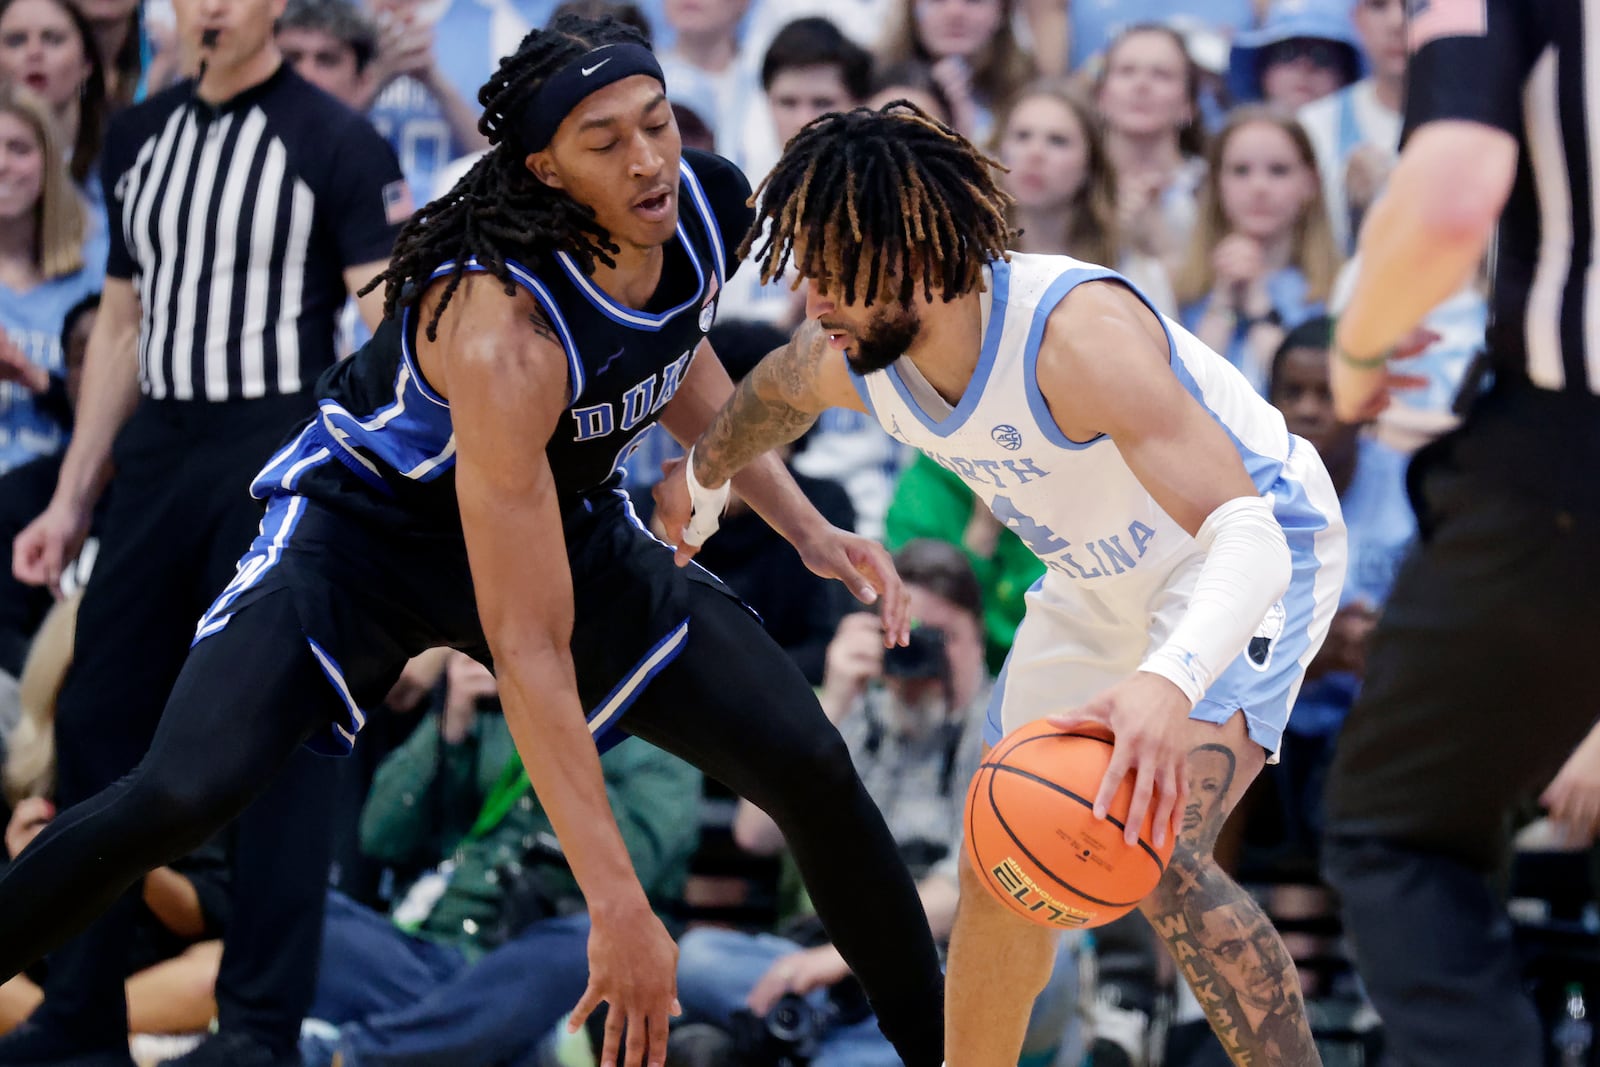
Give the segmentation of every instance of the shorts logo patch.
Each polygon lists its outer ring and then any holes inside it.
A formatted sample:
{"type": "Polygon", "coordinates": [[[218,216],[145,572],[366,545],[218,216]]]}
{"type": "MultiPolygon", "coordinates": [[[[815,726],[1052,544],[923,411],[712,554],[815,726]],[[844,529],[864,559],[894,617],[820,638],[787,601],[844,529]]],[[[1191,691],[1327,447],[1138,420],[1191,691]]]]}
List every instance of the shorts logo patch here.
{"type": "Polygon", "coordinates": [[[1246,656],[1252,667],[1259,672],[1266,672],[1270,667],[1277,640],[1282,634],[1286,620],[1286,611],[1281,599],[1271,607],[1247,645],[1246,656]]]}

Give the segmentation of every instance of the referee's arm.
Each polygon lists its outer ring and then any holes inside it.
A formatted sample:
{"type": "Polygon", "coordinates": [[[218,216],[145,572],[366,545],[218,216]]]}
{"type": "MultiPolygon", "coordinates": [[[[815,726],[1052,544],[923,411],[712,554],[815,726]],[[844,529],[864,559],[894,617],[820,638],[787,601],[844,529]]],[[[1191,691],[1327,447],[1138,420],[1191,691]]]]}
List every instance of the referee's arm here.
{"type": "MultiPolygon", "coordinates": [[[[386,288],[381,284],[370,292],[355,297],[359,314],[368,329],[374,332],[382,321],[386,288]]],[[[350,294],[356,294],[370,281],[386,269],[388,262],[386,258],[346,268],[343,273],[344,280],[350,294]]]]}
{"type": "MultiPolygon", "coordinates": [[[[327,215],[339,253],[343,280],[349,293],[356,294],[386,268],[394,242],[413,209],[412,198],[393,150],[365,118],[351,114],[339,137],[326,173],[327,215]]],[[[383,318],[385,287],[381,284],[364,296],[357,296],[358,312],[368,329],[375,331],[383,318]]]]}
{"type": "Polygon", "coordinates": [[[59,598],[61,573],[78,554],[87,533],[93,509],[111,476],[111,445],[139,400],[138,336],[141,318],[140,301],[130,280],[108,275],[85,359],[82,388],[73,429],[52,499],[44,512],[19,533],[12,544],[12,569],[17,580],[29,585],[48,587],[59,598]]]}
{"type": "MultiPolygon", "coordinates": [[[[1517,170],[1522,88],[1527,72],[1513,8],[1521,0],[1488,0],[1482,31],[1416,41],[1409,72],[1406,146],[1383,194],[1366,216],[1359,243],[1360,268],[1348,307],[1339,318],[1331,380],[1337,417],[1346,422],[1360,422],[1382,407],[1389,368],[1381,359],[1433,309],[1460,289],[1478,268],[1514,182],[1517,170]]],[[[1469,6],[1474,0],[1431,0],[1438,7],[1469,6]]]]}

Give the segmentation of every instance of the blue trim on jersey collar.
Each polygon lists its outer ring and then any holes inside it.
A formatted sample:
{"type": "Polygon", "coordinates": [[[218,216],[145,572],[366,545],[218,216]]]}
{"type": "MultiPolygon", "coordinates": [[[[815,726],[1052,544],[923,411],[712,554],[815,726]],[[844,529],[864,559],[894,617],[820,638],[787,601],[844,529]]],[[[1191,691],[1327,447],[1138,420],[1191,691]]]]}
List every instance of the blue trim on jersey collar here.
{"type": "Polygon", "coordinates": [[[719,283],[725,283],[729,274],[727,266],[726,253],[722,240],[719,225],[699,180],[686,161],[680,160],[680,172],[682,183],[688,187],[691,197],[705,224],[716,267],[719,283]]]}
{"type": "Polygon", "coordinates": [[[1176,343],[1166,320],[1142,292],[1115,271],[1102,267],[1072,268],[1056,278],[1041,296],[1037,304],[1024,347],[1024,379],[1025,393],[1032,416],[1047,440],[1053,444],[1069,450],[1083,450],[1107,439],[1103,432],[1086,441],[1073,441],[1062,432],[1038,384],[1037,365],[1040,344],[1051,313],[1072,289],[1085,282],[1109,279],[1124,285],[1158,318],[1167,340],[1169,363],[1176,367],[1178,363],[1176,343]]]}
{"type": "Polygon", "coordinates": [[[991,309],[977,364],[958,404],[943,419],[935,419],[924,410],[900,375],[897,364],[891,364],[885,372],[906,406],[927,429],[940,437],[948,437],[961,428],[980,403],[997,356],[1004,329],[1009,288],[1010,264],[1001,258],[990,262],[991,309]]]}
{"type": "Polygon", "coordinates": [[[1037,373],[1038,352],[1050,315],[1071,290],[1083,282],[1118,277],[1114,271],[1100,267],[1072,268],[1058,276],[1047,288],[1038,300],[1024,345],[1024,390],[1033,419],[1050,444],[1070,450],[1081,450],[1092,446],[1107,438],[1101,433],[1087,441],[1075,441],[1067,437],[1058,425],[1038,384],[1037,373]]]}
{"type": "Polygon", "coordinates": [[[717,264],[718,286],[728,275],[723,257],[722,236],[717,231],[717,220],[710,212],[710,206],[702,203],[698,180],[682,160],[678,160],[678,212],[677,236],[689,258],[699,285],[694,286],[694,294],[673,309],[658,315],[629,307],[623,307],[611,298],[562,250],[555,254],[555,259],[578,289],[600,313],[613,322],[634,330],[658,331],[670,321],[706,298],[706,272],[683,225],[683,186],[690,185],[690,199],[706,223],[707,241],[712,247],[712,258],[717,264]]]}

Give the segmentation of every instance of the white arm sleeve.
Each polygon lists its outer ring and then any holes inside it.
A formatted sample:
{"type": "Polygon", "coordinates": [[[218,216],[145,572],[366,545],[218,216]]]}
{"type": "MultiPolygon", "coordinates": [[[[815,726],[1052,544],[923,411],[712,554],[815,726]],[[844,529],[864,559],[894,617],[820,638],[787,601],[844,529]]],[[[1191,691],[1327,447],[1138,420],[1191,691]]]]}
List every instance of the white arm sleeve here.
{"type": "Polygon", "coordinates": [[[1167,678],[1186,694],[1195,706],[1218,675],[1242,652],[1268,612],[1289,587],[1292,565],[1285,535],[1266,497],[1240,497],[1222,503],[1203,523],[1195,538],[1206,554],[1187,609],[1166,642],[1150,652],[1138,670],[1167,678]]]}

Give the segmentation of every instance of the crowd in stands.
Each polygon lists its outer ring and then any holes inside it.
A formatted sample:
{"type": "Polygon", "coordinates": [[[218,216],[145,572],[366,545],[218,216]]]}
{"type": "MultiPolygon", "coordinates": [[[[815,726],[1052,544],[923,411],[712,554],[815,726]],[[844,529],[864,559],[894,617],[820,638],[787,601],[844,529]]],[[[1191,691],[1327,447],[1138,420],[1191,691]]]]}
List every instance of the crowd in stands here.
{"type": "MultiPolygon", "coordinates": [[[[685,142],[728,156],[758,185],[791,134],[824,112],[907,99],[988,149],[1004,167],[1019,254],[1065,254],[1117,269],[1159,310],[1227,357],[1325,459],[1350,527],[1351,572],[1330,638],[1310,668],[1277,763],[1218,849],[1290,935],[1328,1063],[1363,1063],[1382,1038],[1340,949],[1334,909],[1316,874],[1321,784],[1363,671],[1365,645],[1415,528],[1403,481],[1408,454],[1452,425],[1451,400],[1486,327],[1485,286],[1473,284],[1437,310],[1413,367],[1423,382],[1368,427],[1336,422],[1327,385],[1332,326],[1362,220],[1397,156],[1406,57],[1403,0],[567,0],[559,6],[630,19],[652,37],[685,142]]],[[[345,767],[327,816],[343,827],[330,877],[322,970],[300,1048],[307,1065],[592,1063],[593,1048],[560,1025],[584,987],[586,917],[549,822],[518,764],[488,671],[454,652],[415,661],[345,767]]],[[[936,936],[947,937],[957,900],[961,795],[977,759],[987,696],[1042,565],[947,469],[907,453],[863,414],[833,410],[785,457],[803,489],[833,522],[887,542],[911,588],[921,639],[885,655],[872,618],[804,569],[786,544],[737,500],[700,559],[747,598],[814,685],[917,879],[936,936]]],[[[5,544],[47,504],[71,426],[77,378],[106,265],[108,221],[98,153],[116,115],[193,72],[165,0],[0,0],[0,530],[5,544]]],[[[896,1063],[842,961],[797,894],[777,825],[679,761],[633,739],[603,757],[609,794],[641,881],[682,945],[677,1063],[777,1062],[783,1050],[829,1067],[896,1063]]],[[[275,30],[278,48],[297,74],[368,119],[396,153],[416,207],[445,194],[488,143],[478,128],[478,88],[523,35],[559,9],[554,0],[289,0],[275,30]]],[[[1200,1009],[1136,917],[1100,931],[1063,935],[1054,979],[1034,1009],[1026,1064],[1218,1064],[1200,1009]]],[[[227,836],[145,880],[143,929],[134,956],[103,962],[126,977],[136,1055],[154,1063],[207,1029],[230,905],[227,836]]],[[[92,537],[59,599],[0,574],[0,699],[6,851],[14,856],[51,817],[54,699],[72,659],[73,597],[94,566],[92,537]]],[[[805,294],[784,277],[765,284],[745,269],[725,288],[711,342],[737,379],[802,318],[805,294]]],[[[650,484],[678,447],[656,429],[626,459],[625,482],[647,520],[650,484]]],[[[37,974],[0,986],[0,1032],[19,1023],[38,1002],[37,974]]],[[[369,336],[352,303],[340,325],[344,353],[369,336]]]]}

